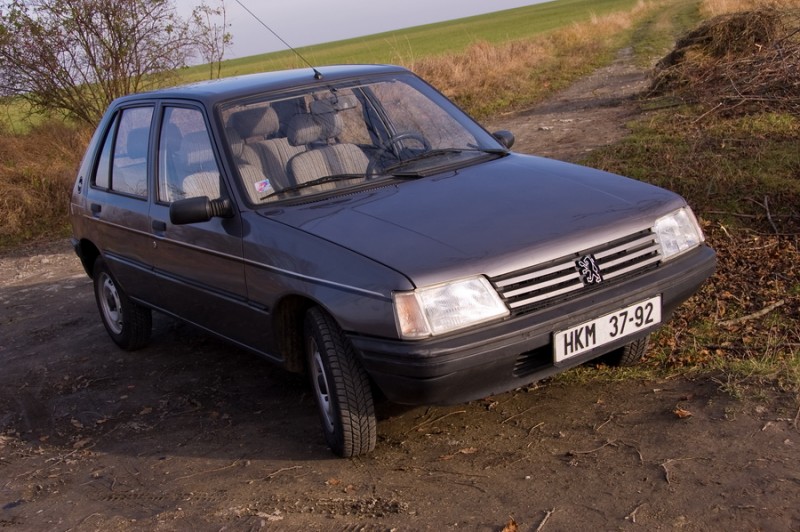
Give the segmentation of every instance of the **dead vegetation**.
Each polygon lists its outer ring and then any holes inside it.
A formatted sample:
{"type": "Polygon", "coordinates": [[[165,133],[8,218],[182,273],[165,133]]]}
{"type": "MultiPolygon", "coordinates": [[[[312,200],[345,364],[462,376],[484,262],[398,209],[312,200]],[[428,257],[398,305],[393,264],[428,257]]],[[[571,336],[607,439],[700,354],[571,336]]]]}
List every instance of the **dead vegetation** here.
{"type": "Polygon", "coordinates": [[[586,22],[573,24],[537,37],[500,44],[493,44],[483,41],[475,42],[462,52],[429,57],[414,61],[400,61],[430,82],[475,117],[484,118],[498,112],[507,112],[524,107],[541,100],[544,96],[564,87],[596,68],[621,45],[620,38],[643,17],[658,7],[659,3],[640,0],[630,11],[613,13],[603,16],[593,16],[586,22]]]}
{"type": "Polygon", "coordinates": [[[0,226],[0,248],[8,247],[21,242],[45,238],[49,239],[66,236],[68,223],[67,215],[70,191],[75,178],[75,173],[88,140],[87,134],[65,125],[63,121],[50,121],[34,127],[26,134],[0,133],[0,226]]]}
{"type": "Polygon", "coordinates": [[[800,8],[781,9],[768,7],[746,11],[720,15],[709,20],[679,39],[674,49],[656,65],[652,89],[652,94],[674,96],[691,103],[698,103],[730,115],[764,111],[800,113],[800,14],[800,8]]]}
{"type": "Polygon", "coordinates": [[[704,229],[717,254],[717,272],[696,297],[679,309],[674,317],[657,336],[655,355],[650,362],[671,370],[678,368],[704,371],[719,368],[727,375],[736,376],[722,386],[751,384],[759,386],[771,383],[786,391],[800,392],[800,249],[796,238],[757,234],[746,228],[736,228],[709,222],[704,229]]]}
{"type": "Polygon", "coordinates": [[[648,366],[672,373],[713,373],[719,387],[735,396],[774,387],[794,395],[800,390],[800,254],[797,247],[800,234],[800,150],[800,1],[756,7],[750,1],[716,0],[703,5],[706,12],[712,3],[717,15],[683,36],[655,69],[652,94],[641,105],[651,110],[633,125],[633,134],[621,143],[593,155],[589,164],[664,186],[683,194],[704,222],[704,230],[718,257],[717,272],[696,297],[678,310],[672,320],[656,335],[648,366]],[[735,6],[747,10],[730,12],[735,6]]]}

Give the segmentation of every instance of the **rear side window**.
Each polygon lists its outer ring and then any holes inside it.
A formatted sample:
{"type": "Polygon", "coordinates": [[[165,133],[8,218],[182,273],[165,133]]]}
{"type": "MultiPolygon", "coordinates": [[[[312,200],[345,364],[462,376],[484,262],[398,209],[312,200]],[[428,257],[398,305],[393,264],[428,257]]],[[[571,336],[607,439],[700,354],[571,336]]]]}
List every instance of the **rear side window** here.
{"type": "Polygon", "coordinates": [[[158,176],[159,200],[166,203],[186,198],[206,196],[210,199],[219,199],[221,194],[220,172],[203,115],[199,109],[167,106],[164,110],[159,143],[159,165],[158,176]]]}
{"type": "Polygon", "coordinates": [[[153,107],[139,107],[124,110],[119,113],[107,133],[101,152],[93,182],[95,186],[126,194],[145,198],[148,192],[147,159],[150,129],[153,113],[153,107]]]}

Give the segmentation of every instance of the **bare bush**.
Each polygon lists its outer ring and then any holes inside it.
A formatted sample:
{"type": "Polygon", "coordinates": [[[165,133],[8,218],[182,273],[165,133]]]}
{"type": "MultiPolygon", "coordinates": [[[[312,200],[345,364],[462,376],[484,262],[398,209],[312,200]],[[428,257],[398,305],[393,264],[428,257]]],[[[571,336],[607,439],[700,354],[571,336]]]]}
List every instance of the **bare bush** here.
{"type": "Polygon", "coordinates": [[[652,89],[655,95],[673,95],[690,102],[703,104],[732,113],[766,109],[778,111],[800,112],[800,14],[800,10],[793,9],[785,10],[767,8],[718,16],[704,23],[678,40],[674,50],[660,61],[656,67],[652,89]]]}
{"type": "Polygon", "coordinates": [[[169,0],[9,0],[0,2],[0,92],[4,96],[17,96],[26,100],[36,109],[60,111],[69,117],[91,125],[95,124],[112,99],[125,94],[142,91],[161,83],[165,74],[185,65],[193,50],[190,24],[180,18],[169,0]]]}
{"type": "Polygon", "coordinates": [[[201,59],[209,66],[209,79],[221,77],[222,62],[226,51],[233,43],[233,37],[229,30],[231,25],[227,18],[227,7],[224,0],[217,0],[213,7],[204,1],[193,9],[192,15],[193,29],[193,42],[201,59]]]}

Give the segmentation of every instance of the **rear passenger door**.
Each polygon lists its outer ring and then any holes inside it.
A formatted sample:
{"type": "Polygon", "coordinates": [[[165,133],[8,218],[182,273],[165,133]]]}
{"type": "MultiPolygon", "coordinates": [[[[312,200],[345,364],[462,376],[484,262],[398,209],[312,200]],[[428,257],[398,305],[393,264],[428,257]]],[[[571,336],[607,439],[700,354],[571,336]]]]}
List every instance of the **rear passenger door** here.
{"type": "Polygon", "coordinates": [[[109,267],[129,296],[146,299],[154,280],[151,276],[153,253],[149,213],[149,200],[152,194],[148,159],[149,141],[154,112],[154,105],[139,105],[134,107],[122,108],[116,113],[106,129],[101,151],[94,165],[87,197],[96,236],[92,239],[98,243],[109,267]]]}
{"type": "Polygon", "coordinates": [[[248,310],[242,253],[242,224],[237,209],[231,218],[216,217],[206,222],[176,226],[170,222],[169,207],[172,202],[182,199],[203,196],[213,199],[230,197],[222,173],[217,149],[212,140],[204,113],[199,107],[177,104],[161,107],[157,126],[156,175],[156,192],[151,211],[155,272],[160,282],[159,307],[198,325],[212,329],[234,340],[242,341],[248,330],[246,316],[248,310]]]}

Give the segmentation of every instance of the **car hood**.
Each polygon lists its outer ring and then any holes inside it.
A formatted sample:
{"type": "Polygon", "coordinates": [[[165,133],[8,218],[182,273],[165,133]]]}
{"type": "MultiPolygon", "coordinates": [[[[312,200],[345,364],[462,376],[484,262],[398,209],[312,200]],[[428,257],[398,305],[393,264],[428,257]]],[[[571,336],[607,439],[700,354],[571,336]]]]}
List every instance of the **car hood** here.
{"type": "Polygon", "coordinates": [[[330,241],[384,264],[407,276],[417,287],[477,274],[496,276],[577,252],[652,226],[655,218],[686,204],[678,195],[651,185],[593,169],[538,157],[511,154],[499,159],[439,175],[406,181],[394,181],[385,186],[264,213],[271,218],[330,241]]]}

